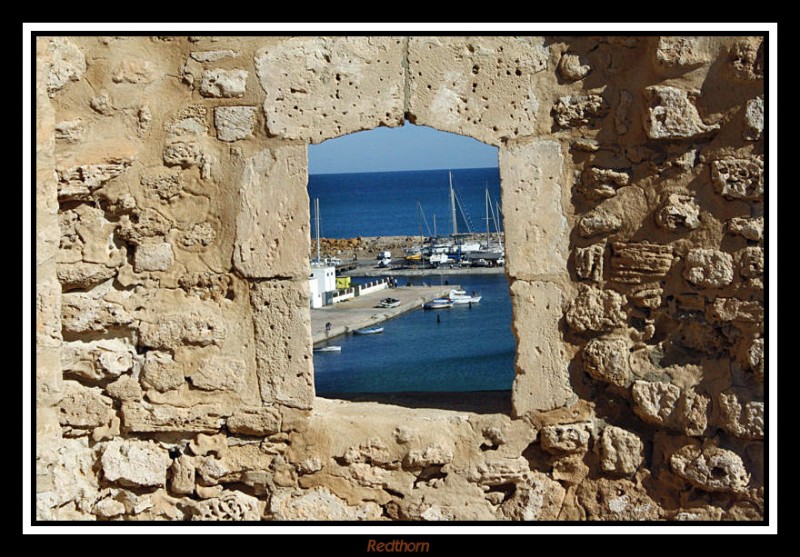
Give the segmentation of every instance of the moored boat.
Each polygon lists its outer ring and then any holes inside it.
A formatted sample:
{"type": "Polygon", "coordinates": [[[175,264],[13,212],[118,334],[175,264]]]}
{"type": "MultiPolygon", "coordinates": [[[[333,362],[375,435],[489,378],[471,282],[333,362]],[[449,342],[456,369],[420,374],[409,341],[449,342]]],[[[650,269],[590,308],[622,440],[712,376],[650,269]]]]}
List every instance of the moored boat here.
{"type": "Polygon", "coordinates": [[[479,303],[483,296],[478,295],[469,295],[463,290],[458,290],[454,289],[450,291],[447,299],[451,301],[455,304],[460,304],[479,303]]]}
{"type": "Polygon", "coordinates": [[[384,329],[383,327],[370,327],[368,328],[357,329],[353,331],[353,334],[358,335],[367,335],[383,333],[384,329]]]}
{"type": "Polygon", "coordinates": [[[395,298],[387,297],[388,298],[381,299],[377,306],[381,308],[395,308],[401,305],[401,301],[395,298]]]}
{"type": "Polygon", "coordinates": [[[335,345],[330,345],[332,346],[327,346],[316,348],[313,350],[316,352],[341,352],[341,346],[335,345]]]}
{"type": "Polygon", "coordinates": [[[423,308],[427,310],[442,309],[448,309],[452,307],[454,302],[447,298],[437,298],[423,305],[423,308]]]}

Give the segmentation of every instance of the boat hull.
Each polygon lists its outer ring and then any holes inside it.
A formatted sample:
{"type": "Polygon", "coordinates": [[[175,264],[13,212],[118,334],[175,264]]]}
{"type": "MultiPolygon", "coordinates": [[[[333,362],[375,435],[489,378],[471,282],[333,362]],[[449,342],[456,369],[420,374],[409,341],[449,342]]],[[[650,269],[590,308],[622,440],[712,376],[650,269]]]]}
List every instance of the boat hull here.
{"type": "Polygon", "coordinates": [[[372,327],[374,328],[358,329],[353,331],[353,334],[358,335],[367,335],[378,334],[383,333],[384,329],[383,327],[372,327]]]}

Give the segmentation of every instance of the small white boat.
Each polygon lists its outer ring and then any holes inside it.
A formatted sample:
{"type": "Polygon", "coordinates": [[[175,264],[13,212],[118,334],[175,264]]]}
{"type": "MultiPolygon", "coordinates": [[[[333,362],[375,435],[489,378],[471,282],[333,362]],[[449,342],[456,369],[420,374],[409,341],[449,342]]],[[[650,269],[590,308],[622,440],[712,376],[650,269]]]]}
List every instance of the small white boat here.
{"type": "Polygon", "coordinates": [[[327,346],[316,348],[313,350],[316,352],[341,352],[341,346],[335,345],[330,345],[332,346],[327,346]]]}
{"type": "Polygon", "coordinates": [[[401,305],[401,301],[390,297],[388,297],[383,299],[379,302],[377,307],[382,308],[395,308],[401,305]]]}
{"type": "Polygon", "coordinates": [[[469,295],[463,290],[458,290],[454,289],[450,291],[448,298],[450,300],[455,304],[461,304],[478,303],[483,298],[479,295],[469,295]]]}
{"type": "Polygon", "coordinates": [[[353,331],[353,334],[358,335],[365,335],[378,334],[383,333],[384,329],[383,327],[371,327],[369,328],[357,329],[353,331]]]}
{"type": "Polygon", "coordinates": [[[443,309],[447,309],[452,308],[453,304],[452,300],[445,298],[437,298],[428,303],[424,304],[423,308],[427,310],[443,309]]]}

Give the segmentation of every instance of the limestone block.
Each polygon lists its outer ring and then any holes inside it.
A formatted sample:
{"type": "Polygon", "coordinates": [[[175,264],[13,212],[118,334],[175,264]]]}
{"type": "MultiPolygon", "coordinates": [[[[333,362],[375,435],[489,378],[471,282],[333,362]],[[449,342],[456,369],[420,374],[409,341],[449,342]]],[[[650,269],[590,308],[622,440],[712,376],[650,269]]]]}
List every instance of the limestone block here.
{"type": "Polygon", "coordinates": [[[744,117],[744,125],[743,136],[745,140],[752,141],[756,141],[761,138],[764,126],[764,102],[762,97],[757,97],[747,102],[744,117]]]}
{"type": "Polygon", "coordinates": [[[433,444],[422,449],[412,450],[407,453],[403,460],[403,468],[409,470],[421,470],[433,466],[442,466],[453,461],[454,456],[452,448],[442,446],[441,444],[433,444]]]}
{"type": "Polygon", "coordinates": [[[568,253],[569,239],[569,228],[562,203],[562,182],[560,178],[564,161],[560,143],[548,140],[535,140],[529,144],[510,146],[500,149],[499,155],[501,179],[503,186],[501,193],[507,242],[505,247],[507,260],[507,271],[510,277],[529,279],[539,275],[565,272],[568,253]]]}
{"type": "Polygon", "coordinates": [[[604,256],[606,245],[605,241],[586,247],[576,247],[574,254],[574,262],[577,278],[596,283],[601,283],[603,279],[604,256]]]}
{"type": "Polygon", "coordinates": [[[672,231],[679,230],[681,227],[690,230],[697,229],[700,225],[699,214],[700,216],[700,208],[692,196],[674,193],[671,193],[664,198],[655,213],[655,220],[657,225],[662,228],[672,231]]]}
{"type": "Polygon", "coordinates": [[[213,226],[208,222],[194,224],[191,229],[180,234],[178,241],[184,248],[196,250],[201,250],[213,243],[216,238],[217,233],[213,226]]]}
{"type": "Polygon", "coordinates": [[[633,411],[644,421],[658,425],[664,425],[674,423],[674,416],[681,394],[681,389],[671,383],[659,382],[635,381],[630,392],[635,405],[633,411]]]}
{"type": "Polygon", "coordinates": [[[678,429],[682,429],[685,434],[691,436],[703,436],[708,426],[708,409],[711,401],[708,397],[691,389],[683,390],[678,406],[678,411],[675,426],[678,429]]]}
{"type": "Polygon", "coordinates": [[[195,466],[192,458],[186,455],[181,455],[174,460],[170,469],[170,492],[181,494],[193,494],[195,487],[195,466]]]}
{"type": "Polygon", "coordinates": [[[627,295],[628,300],[637,307],[654,309],[661,306],[663,299],[663,289],[657,281],[652,283],[646,283],[633,286],[627,295]]]}
{"type": "Polygon", "coordinates": [[[542,449],[552,454],[568,454],[584,452],[588,450],[589,441],[591,437],[593,429],[591,422],[579,422],[568,424],[547,425],[542,428],[540,434],[542,449]]]}
{"type": "Polygon", "coordinates": [[[684,69],[690,69],[708,62],[709,58],[704,48],[705,38],[693,36],[661,36],[659,39],[656,51],[656,59],[659,65],[666,67],[672,67],[684,69]]]}
{"type": "Polygon", "coordinates": [[[55,140],[58,141],[73,144],[80,142],[83,138],[86,130],[81,117],[76,119],[67,121],[62,121],[56,124],[55,129],[55,140]]]}
{"type": "Polygon", "coordinates": [[[763,247],[752,246],[744,248],[738,252],[738,270],[740,275],[746,279],[759,278],[763,278],[765,268],[764,251],[763,247]]]}
{"type": "Polygon", "coordinates": [[[242,359],[225,356],[212,356],[202,365],[197,372],[191,375],[191,383],[194,387],[204,390],[238,391],[243,382],[246,369],[246,364],[242,359]]]}
{"type": "Polygon", "coordinates": [[[618,134],[623,135],[629,131],[631,123],[630,119],[631,105],[632,107],[634,97],[628,90],[621,89],[619,93],[619,98],[614,117],[615,130],[618,134]]]}
{"type": "Polygon", "coordinates": [[[581,284],[576,298],[571,302],[566,314],[566,320],[569,326],[577,332],[607,332],[625,325],[626,315],[623,309],[626,300],[624,296],[612,290],[602,290],[597,287],[581,284]]]}
{"type": "Polygon", "coordinates": [[[157,316],[156,323],[142,322],[140,328],[140,345],[158,349],[172,349],[176,346],[185,345],[205,346],[221,344],[227,333],[227,328],[217,306],[207,305],[187,305],[181,313],[168,313],[157,316]]]}
{"type": "Polygon", "coordinates": [[[185,383],[184,373],[181,366],[174,362],[171,354],[167,352],[153,350],[146,353],[144,363],[142,369],[141,380],[143,385],[163,392],[180,387],[185,383]]]}
{"type": "Polygon", "coordinates": [[[274,520],[292,520],[323,521],[334,520],[343,521],[366,520],[379,520],[383,514],[381,508],[377,503],[369,501],[353,507],[323,486],[309,490],[279,490],[272,494],[269,505],[269,510],[274,520]]]}
{"type": "Polygon", "coordinates": [[[586,238],[598,235],[606,235],[618,231],[622,228],[622,221],[621,217],[605,207],[598,207],[584,214],[579,221],[578,229],[580,236],[586,238]]]}
{"type": "Polygon", "coordinates": [[[62,426],[75,429],[92,429],[109,423],[114,413],[111,399],[102,395],[102,391],[98,388],[85,387],[76,381],[63,381],[63,396],[59,404],[59,421],[62,426]]]}
{"type": "Polygon", "coordinates": [[[242,53],[229,49],[218,49],[220,50],[196,51],[191,51],[189,54],[192,59],[198,62],[204,63],[205,62],[215,62],[228,57],[238,57],[242,53]]]}
{"type": "MultiPolygon", "coordinates": [[[[310,409],[314,398],[311,337],[310,329],[308,281],[261,281],[251,283],[251,302],[255,332],[257,373],[263,402],[269,404],[276,402],[292,407],[310,409]]],[[[307,257],[307,250],[300,256],[307,257]]]]}
{"type": "Polygon", "coordinates": [[[764,193],[763,160],[760,156],[750,158],[728,158],[717,160],[711,162],[711,177],[712,181],[721,195],[730,199],[761,200],[764,193]]]}
{"type": "Polygon", "coordinates": [[[501,508],[502,515],[509,519],[529,521],[556,520],[560,511],[566,495],[566,491],[560,483],[551,479],[539,472],[532,472],[525,483],[517,485],[513,495],[502,503],[501,508]]]}
{"type": "Polygon", "coordinates": [[[117,237],[133,245],[138,245],[148,242],[155,242],[168,233],[171,228],[172,223],[159,212],[153,209],[146,208],[144,209],[138,209],[131,215],[123,215],[120,219],[118,228],[116,232],[117,237]]]}
{"type": "Polygon", "coordinates": [[[517,344],[515,365],[517,374],[513,383],[512,400],[514,415],[521,416],[527,413],[542,410],[549,410],[563,406],[573,395],[568,372],[568,361],[562,341],[558,323],[562,317],[562,304],[563,294],[556,284],[545,282],[529,282],[519,280],[512,282],[511,295],[514,319],[512,325],[517,344]]]}
{"type": "Polygon", "coordinates": [[[571,128],[592,124],[595,120],[603,117],[608,113],[609,105],[601,95],[592,94],[590,95],[581,95],[560,97],[553,107],[553,117],[557,128],[571,128]]]}
{"type": "Polygon", "coordinates": [[[195,141],[175,141],[165,145],[162,156],[165,166],[179,166],[185,169],[203,166],[206,157],[199,143],[195,141]]]}
{"type": "Polygon", "coordinates": [[[90,108],[99,114],[106,116],[110,116],[114,114],[115,110],[110,97],[107,91],[102,90],[99,94],[91,98],[89,102],[90,108]]]}
{"type": "Polygon", "coordinates": [[[126,400],[141,400],[143,393],[139,382],[128,375],[124,375],[115,381],[106,385],[105,391],[113,398],[121,401],[126,400]]]}
{"type": "Polygon", "coordinates": [[[307,155],[305,147],[291,146],[262,151],[247,160],[240,182],[239,191],[239,210],[236,221],[236,235],[234,247],[233,265],[245,278],[265,278],[280,277],[306,280],[309,273],[308,254],[310,250],[310,226],[309,201],[307,191],[307,155]]]}
{"type": "Polygon", "coordinates": [[[599,448],[600,464],[601,470],[609,474],[631,476],[636,472],[643,461],[643,444],[640,438],[632,432],[610,425],[604,428],[600,437],[599,448]]]}
{"type": "Polygon", "coordinates": [[[755,323],[763,323],[764,313],[764,307],[759,301],[746,301],[733,298],[716,298],[711,305],[706,307],[706,319],[712,322],[732,322],[755,323]]]}
{"type": "Polygon", "coordinates": [[[536,88],[537,74],[547,69],[550,54],[542,37],[410,37],[409,42],[409,92],[408,109],[415,123],[430,126],[441,130],[470,136],[488,144],[500,146],[504,139],[536,135],[536,119],[539,103],[533,92],[536,88]]]}
{"type": "Polygon", "coordinates": [[[217,131],[217,138],[222,141],[231,142],[247,138],[251,136],[256,122],[256,112],[257,108],[252,106],[233,106],[229,107],[217,107],[214,111],[214,124],[217,131]]]}
{"type": "Polygon", "coordinates": [[[96,500],[99,494],[99,481],[94,469],[97,458],[94,448],[88,446],[88,436],[75,439],[62,439],[37,455],[36,468],[36,516],[38,520],[81,519],[88,519],[92,500],[96,500]]]}
{"type": "Polygon", "coordinates": [[[689,250],[685,259],[685,267],[682,275],[692,284],[702,288],[721,288],[730,284],[733,280],[733,259],[731,255],[723,251],[712,249],[697,248],[689,250]]]}
{"type": "Polygon", "coordinates": [[[142,176],[140,180],[141,185],[161,200],[168,201],[178,196],[182,190],[180,176],[175,174],[159,174],[152,176],[142,176]]]}
{"type": "Polygon", "coordinates": [[[71,81],[79,81],[82,77],[86,70],[86,62],[83,52],[72,41],[63,37],[52,37],[49,42],[49,55],[50,60],[46,82],[47,92],[51,97],[71,81]]]}
{"type": "Polygon", "coordinates": [[[118,63],[114,69],[112,75],[112,82],[117,83],[144,84],[153,83],[159,76],[159,72],[155,69],[150,61],[137,59],[127,59],[118,63]]]}
{"type": "Polygon", "coordinates": [[[743,217],[732,217],[727,223],[727,231],[732,234],[740,235],[748,240],[759,241],[763,240],[764,228],[764,217],[755,217],[751,218],[743,217]]]}
{"type": "Polygon", "coordinates": [[[362,463],[387,468],[397,468],[398,463],[391,455],[388,447],[383,441],[378,438],[372,438],[358,445],[353,445],[348,448],[342,457],[343,462],[349,465],[362,463]]]}
{"type": "Polygon", "coordinates": [[[748,81],[763,80],[764,74],[764,46],[762,37],[742,37],[734,42],[731,46],[728,53],[728,68],[730,76],[735,80],[740,81],[748,81]]]}
{"type": "Polygon", "coordinates": [[[234,434],[256,436],[265,436],[274,434],[280,431],[282,419],[279,411],[273,407],[265,406],[254,408],[243,408],[236,411],[227,419],[228,430],[234,434]]]}
{"type": "Polygon", "coordinates": [[[758,338],[753,340],[752,344],[747,351],[747,363],[750,369],[754,374],[757,380],[763,382],[764,378],[764,338],[758,338]]]}
{"type": "Polygon", "coordinates": [[[696,487],[709,492],[740,492],[745,490],[750,480],[749,476],[740,457],[734,452],[711,445],[702,448],[697,445],[686,445],[670,457],[670,466],[672,471],[696,487]]]}
{"type": "Polygon", "coordinates": [[[153,441],[142,441],[134,439],[115,439],[106,443],[101,459],[102,469],[105,478],[109,481],[128,486],[164,486],[166,482],[167,470],[172,463],[168,453],[153,441]]]}
{"type": "Polygon", "coordinates": [[[84,341],[65,342],[62,346],[61,361],[62,370],[66,373],[88,379],[97,380],[117,377],[133,368],[137,359],[136,351],[131,340],[127,337],[84,341]]]}
{"type": "Polygon", "coordinates": [[[668,245],[653,244],[644,242],[613,242],[610,263],[611,270],[609,279],[616,282],[632,284],[639,284],[661,279],[668,273],[672,265],[673,259],[672,246],[668,245]]]}
{"type": "Polygon", "coordinates": [[[227,443],[225,434],[206,435],[200,432],[195,438],[189,442],[189,448],[194,455],[201,456],[212,454],[219,458],[223,457],[227,451],[227,443]]]}
{"type": "Polygon", "coordinates": [[[123,401],[121,410],[123,430],[127,432],[141,433],[166,431],[185,432],[217,432],[222,425],[222,417],[225,413],[222,405],[212,404],[199,404],[186,408],[163,405],[154,405],[144,402],[123,401]]]}
{"type": "Polygon", "coordinates": [[[108,158],[102,162],[90,164],[84,164],[71,167],[57,169],[58,183],[58,195],[60,201],[69,200],[87,200],[93,192],[121,174],[130,166],[132,160],[123,158],[108,158]]]}
{"type": "Polygon", "coordinates": [[[264,107],[268,134],[288,139],[299,139],[316,143],[345,134],[381,126],[402,125],[404,112],[403,102],[404,84],[404,39],[397,37],[295,37],[255,52],[256,73],[266,96],[264,107]]]}
{"type": "Polygon", "coordinates": [[[212,498],[196,503],[192,516],[192,521],[260,521],[263,504],[256,498],[238,491],[225,492],[222,496],[212,498]]]}
{"type": "Polygon", "coordinates": [[[107,498],[102,499],[95,504],[93,508],[93,514],[105,518],[113,518],[124,514],[126,510],[125,505],[121,502],[108,496],[107,498]]]}
{"type": "Polygon", "coordinates": [[[134,267],[137,272],[154,271],[165,271],[173,266],[175,258],[171,243],[165,242],[149,242],[138,245],[134,252],[134,267]]]}
{"type": "Polygon", "coordinates": [[[719,124],[708,125],[704,123],[693,101],[694,92],[690,98],[689,92],[670,86],[654,86],[644,89],[644,95],[648,107],[644,112],[644,124],[648,137],[652,139],[668,139],[672,140],[689,139],[704,137],[718,131],[719,124]]]}
{"type": "Polygon", "coordinates": [[[58,265],[57,272],[58,279],[62,286],[65,290],[76,289],[89,289],[117,275],[117,269],[98,263],[91,263],[83,261],[72,263],[61,263],[58,265]]]}
{"type": "Polygon", "coordinates": [[[722,427],[734,436],[746,439],[763,439],[765,426],[764,422],[765,406],[763,402],[748,400],[744,395],[733,390],[729,390],[719,394],[719,403],[722,427]]]}
{"type": "Polygon", "coordinates": [[[62,295],[62,323],[64,331],[77,334],[94,333],[107,333],[111,330],[126,328],[133,323],[133,318],[121,305],[101,299],[91,293],[79,292],[67,292],[62,295]]]}
{"type": "Polygon", "coordinates": [[[630,179],[630,175],[626,172],[622,172],[604,168],[594,167],[589,167],[582,173],[581,180],[581,191],[590,199],[604,199],[615,196],[618,188],[629,185],[630,179]]]}
{"type": "Polygon", "coordinates": [[[585,371],[595,379],[622,387],[628,387],[631,382],[631,372],[629,360],[631,351],[631,344],[623,337],[616,338],[604,338],[592,339],[583,347],[583,366],[585,371]]]}
{"type": "Polygon", "coordinates": [[[231,297],[233,293],[232,285],[233,281],[230,275],[213,273],[207,272],[186,273],[178,281],[180,288],[190,295],[195,296],[202,300],[211,300],[218,302],[225,298],[231,297]]]}
{"type": "Polygon", "coordinates": [[[199,87],[200,93],[203,97],[220,98],[231,98],[244,96],[249,72],[241,69],[226,70],[222,69],[215,69],[211,70],[205,70],[202,75],[202,79],[199,87]]]}
{"type": "Polygon", "coordinates": [[[599,520],[608,521],[637,521],[656,520],[659,516],[659,508],[657,504],[648,494],[646,489],[626,479],[615,479],[601,478],[582,482],[577,491],[577,500],[586,513],[586,518],[591,521],[599,520]]]}
{"type": "Polygon", "coordinates": [[[576,81],[582,79],[591,73],[592,69],[585,57],[575,53],[567,52],[562,55],[557,68],[560,76],[566,81],[576,81]]]}
{"type": "Polygon", "coordinates": [[[531,471],[530,466],[525,458],[521,456],[517,458],[491,457],[486,457],[469,471],[468,480],[481,486],[496,486],[508,484],[517,484],[524,483],[527,479],[531,471]]]}
{"type": "Polygon", "coordinates": [[[140,134],[145,134],[149,129],[152,122],[152,111],[149,107],[145,105],[140,107],[137,111],[137,129],[140,134]]]}

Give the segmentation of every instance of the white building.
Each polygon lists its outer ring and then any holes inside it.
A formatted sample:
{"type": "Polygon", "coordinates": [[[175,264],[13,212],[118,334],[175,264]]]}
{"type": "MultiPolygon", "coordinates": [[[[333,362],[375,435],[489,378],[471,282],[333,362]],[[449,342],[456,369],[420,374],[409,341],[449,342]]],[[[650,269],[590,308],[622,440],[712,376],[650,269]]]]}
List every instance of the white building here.
{"type": "Polygon", "coordinates": [[[335,267],[312,263],[311,272],[309,279],[309,283],[311,295],[311,308],[322,308],[325,304],[326,298],[325,293],[336,290],[336,286],[335,267]]]}

